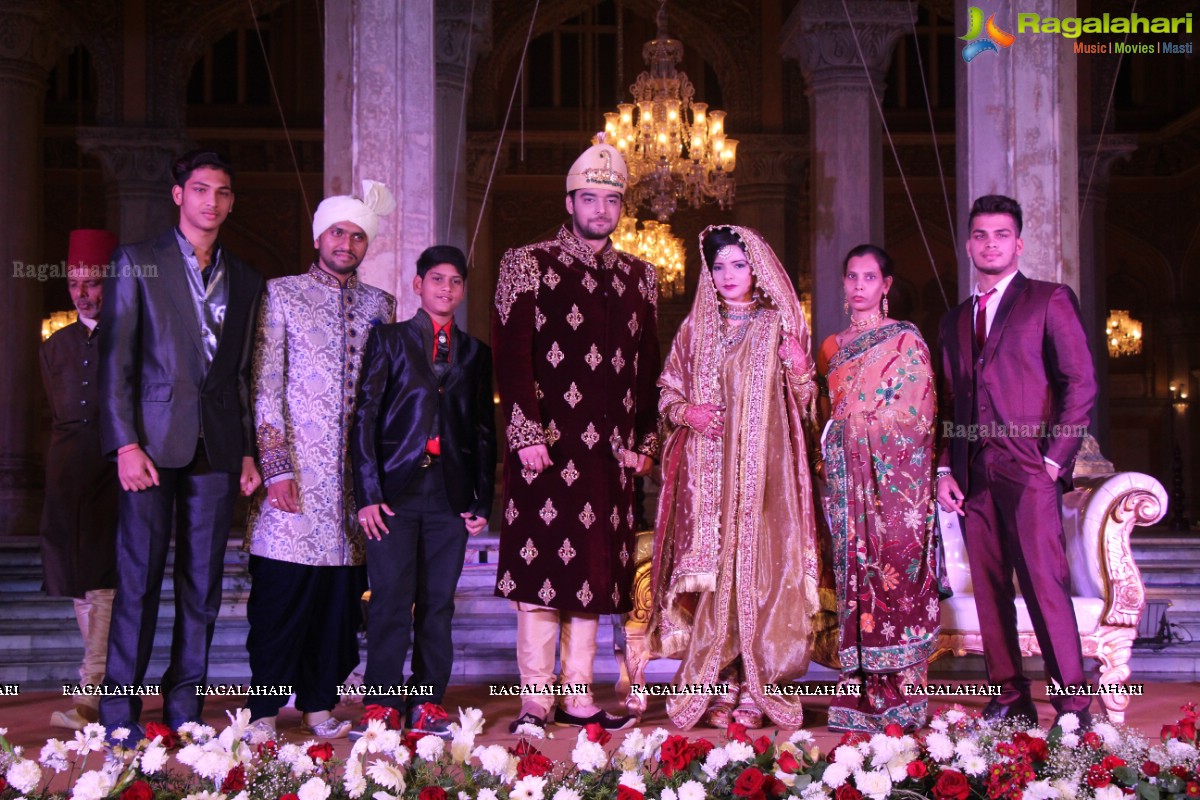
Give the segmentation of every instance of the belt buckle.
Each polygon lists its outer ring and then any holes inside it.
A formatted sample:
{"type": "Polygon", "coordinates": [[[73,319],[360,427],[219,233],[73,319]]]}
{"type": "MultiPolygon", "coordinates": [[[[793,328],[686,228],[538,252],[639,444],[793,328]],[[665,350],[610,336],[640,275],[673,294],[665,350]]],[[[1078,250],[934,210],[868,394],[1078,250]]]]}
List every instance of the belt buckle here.
{"type": "Polygon", "coordinates": [[[424,452],[418,464],[419,468],[424,469],[428,468],[432,465],[433,461],[433,457],[429,452],[424,452]]]}

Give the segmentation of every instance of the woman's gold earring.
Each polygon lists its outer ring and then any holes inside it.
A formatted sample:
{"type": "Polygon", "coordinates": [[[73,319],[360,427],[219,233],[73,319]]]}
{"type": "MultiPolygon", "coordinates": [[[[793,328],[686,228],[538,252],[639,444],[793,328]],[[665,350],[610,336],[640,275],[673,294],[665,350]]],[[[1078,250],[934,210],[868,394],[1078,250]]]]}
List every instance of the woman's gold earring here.
{"type": "Polygon", "coordinates": [[[843,306],[844,314],[849,316],[851,312],[849,307],[848,300],[844,300],[843,306]]]}
{"type": "Polygon", "coordinates": [[[889,313],[889,307],[888,298],[886,294],[882,297],[882,316],[887,317],[889,313]]]}

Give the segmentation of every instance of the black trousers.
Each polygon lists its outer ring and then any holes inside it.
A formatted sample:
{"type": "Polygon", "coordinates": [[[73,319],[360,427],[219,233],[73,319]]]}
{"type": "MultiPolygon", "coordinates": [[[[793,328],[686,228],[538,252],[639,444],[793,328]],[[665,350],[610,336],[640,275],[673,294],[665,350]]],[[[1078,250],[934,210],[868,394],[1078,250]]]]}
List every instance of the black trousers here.
{"type": "MultiPolygon", "coordinates": [[[[184,468],[158,468],[160,485],[138,492],[121,491],[118,501],[117,556],[117,591],[113,606],[104,683],[107,687],[143,686],[151,656],[173,521],[176,529],[176,553],[174,569],[175,616],[169,666],[161,679],[164,721],[173,728],[186,721],[200,721],[204,699],[195,690],[206,683],[209,648],[220,606],[225,553],[240,475],[211,469],[201,443],[192,462],[184,468]]],[[[138,721],[142,706],[139,696],[101,698],[100,721],[109,729],[138,721]]]]}
{"type": "Polygon", "coordinates": [[[380,540],[366,541],[367,564],[371,593],[367,622],[368,658],[364,684],[368,686],[432,686],[433,692],[407,696],[368,696],[365,701],[410,711],[425,701],[440,704],[448,685],[453,663],[452,622],[456,587],[463,568],[467,537],[464,520],[449,506],[440,462],[421,470],[405,492],[389,504],[396,516],[386,518],[389,533],[380,540]],[[412,642],[412,673],[406,685],[403,676],[403,666],[412,642]]]}
{"type": "MultiPolygon", "coordinates": [[[[250,628],[247,643],[253,685],[267,687],[294,686],[297,710],[311,712],[333,709],[339,702],[337,687],[344,683],[359,661],[357,634],[361,621],[360,598],[366,587],[366,571],[364,566],[309,566],[251,555],[249,565],[252,584],[246,612],[250,628]]],[[[247,698],[252,719],[276,715],[288,699],[287,695],[270,694],[247,698]]]]}

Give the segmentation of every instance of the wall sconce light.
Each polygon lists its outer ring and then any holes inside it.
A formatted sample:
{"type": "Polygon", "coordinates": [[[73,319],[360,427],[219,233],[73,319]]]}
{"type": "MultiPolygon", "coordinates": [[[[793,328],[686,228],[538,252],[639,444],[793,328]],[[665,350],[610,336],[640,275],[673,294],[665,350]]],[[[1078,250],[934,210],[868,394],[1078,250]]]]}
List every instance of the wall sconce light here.
{"type": "Polygon", "coordinates": [[[1172,399],[1172,403],[1176,410],[1185,410],[1188,403],[1188,392],[1185,383],[1177,384],[1173,382],[1169,385],[1169,389],[1172,399]]]}

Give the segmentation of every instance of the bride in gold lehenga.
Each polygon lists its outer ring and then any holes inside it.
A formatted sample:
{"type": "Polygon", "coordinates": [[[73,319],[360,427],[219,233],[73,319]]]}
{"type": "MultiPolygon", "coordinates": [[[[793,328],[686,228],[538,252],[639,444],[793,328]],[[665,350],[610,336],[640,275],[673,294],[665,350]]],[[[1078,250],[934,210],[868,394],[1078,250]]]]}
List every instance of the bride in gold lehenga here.
{"type": "Polygon", "coordinates": [[[723,728],[733,721],[760,728],[766,716],[779,727],[800,727],[804,715],[798,698],[772,692],[771,686],[787,684],[806,671],[817,626],[819,562],[807,449],[802,421],[810,414],[815,394],[809,332],[791,283],[770,247],[754,229],[723,226],[706,228],[700,238],[705,267],[691,311],[678,330],[661,377],[660,415],[668,434],[662,455],[663,485],[656,523],[651,644],[660,656],[681,658],[676,684],[730,685],[725,695],[681,694],[667,699],[667,711],[675,725],[687,729],[700,722],[723,728]]]}

